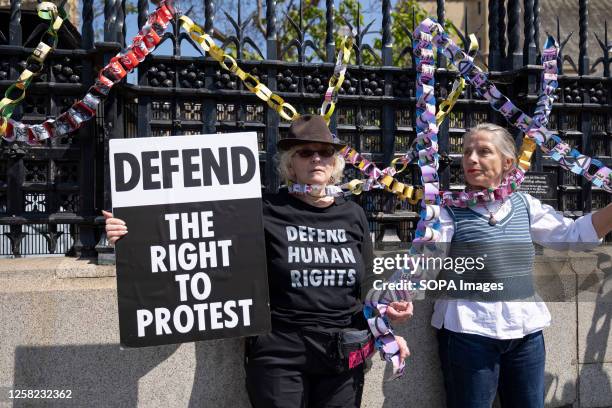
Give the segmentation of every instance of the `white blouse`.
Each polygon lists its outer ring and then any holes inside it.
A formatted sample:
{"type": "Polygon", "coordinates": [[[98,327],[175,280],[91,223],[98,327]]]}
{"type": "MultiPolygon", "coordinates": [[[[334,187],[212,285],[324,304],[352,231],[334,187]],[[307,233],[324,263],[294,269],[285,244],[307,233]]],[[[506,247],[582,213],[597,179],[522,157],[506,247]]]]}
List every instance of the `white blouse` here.
{"type": "MultiPolygon", "coordinates": [[[[475,334],[497,339],[515,339],[540,330],[550,325],[551,316],[544,302],[482,302],[463,300],[440,299],[435,302],[431,324],[438,329],[443,327],[454,332],[475,334]]],[[[528,204],[531,225],[530,229],[532,240],[543,246],[559,250],[575,249],[582,250],[595,247],[600,243],[591,221],[591,213],[583,216],[574,221],[557,213],[553,207],[544,204],[527,194],[524,195],[528,204]]],[[[440,242],[451,242],[454,232],[454,221],[444,207],[440,212],[441,234],[440,242]]],[[[504,203],[498,202],[489,204],[489,208],[494,211],[494,217],[499,220],[504,218],[511,210],[511,201],[507,198],[504,203]],[[496,206],[500,207],[495,211],[496,206]]],[[[474,210],[484,215],[490,215],[486,208],[478,206],[474,210]]]]}

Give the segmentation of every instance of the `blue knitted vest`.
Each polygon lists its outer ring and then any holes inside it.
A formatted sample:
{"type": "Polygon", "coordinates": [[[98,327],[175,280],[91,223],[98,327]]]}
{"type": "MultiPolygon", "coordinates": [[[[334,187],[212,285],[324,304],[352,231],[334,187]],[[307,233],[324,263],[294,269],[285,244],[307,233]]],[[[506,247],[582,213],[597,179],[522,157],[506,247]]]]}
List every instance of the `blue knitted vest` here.
{"type": "MultiPolygon", "coordinates": [[[[480,271],[475,268],[459,274],[454,271],[447,271],[446,278],[454,280],[460,290],[459,281],[475,283],[503,284],[503,290],[484,292],[480,290],[461,290],[450,292],[451,296],[480,301],[503,301],[525,299],[534,296],[533,277],[533,268],[535,252],[530,233],[529,213],[526,200],[520,193],[515,193],[510,196],[512,208],[509,214],[503,219],[498,219],[496,225],[489,225],[489,216],[480,214],[469,208],[446,207],[454,221],[454,231],[449,256],[455,259],[461,257],[482,258],[484,266],[480,271]]],[[[473,289],[474,285],[463,285],[473,289]]]]}

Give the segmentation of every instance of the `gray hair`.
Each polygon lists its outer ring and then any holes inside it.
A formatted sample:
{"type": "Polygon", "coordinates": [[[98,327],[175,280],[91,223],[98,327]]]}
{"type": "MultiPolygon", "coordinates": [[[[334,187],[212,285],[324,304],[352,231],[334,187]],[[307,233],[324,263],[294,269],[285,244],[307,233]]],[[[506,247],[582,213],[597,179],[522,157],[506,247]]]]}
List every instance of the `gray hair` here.
{"type": "Polygon", "coordinates": [[[501,126],[490,123],[482,123],[467,130],[463,137],[463,147],[467,144],[472,136],[480,132],[486,132],[491,134],[491,140],[493,144],[499,151],[503,158],[508,158],[512,160],[512,164],[515,165],[517,160],[517,151],[514,139],[508,131],[508,130],[501,126]]]}
{"type": "MultiPolygon", "coordinates": [[[[290,181],[297,182],[290,177],[290,166],[291,160],[294,155],[301,147],[300,145],[296,145],[287,150],[279,150],[276,155],[275,158],[277,173],[286,184],[290,181]]],[[[334,154],[334,164],[331,177],[327,184],[329,185],[338,184],[342,181],[345,164],[345,160],[338,154],[334,154]]]]}

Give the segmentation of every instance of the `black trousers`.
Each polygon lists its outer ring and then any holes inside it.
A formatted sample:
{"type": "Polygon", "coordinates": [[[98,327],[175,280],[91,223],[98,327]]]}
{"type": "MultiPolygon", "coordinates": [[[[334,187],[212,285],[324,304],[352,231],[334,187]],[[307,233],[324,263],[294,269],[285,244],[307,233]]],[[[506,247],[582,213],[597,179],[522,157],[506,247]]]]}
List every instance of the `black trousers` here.
{"type": "Polygon", "coordinates": [[[336,362],[329,354],[325,338],[313,337],[299,332],[288,330],[274,330],[269,334],[260,336],[248,342],[248,347],[245,366],[246,374],[246,386],[251,404],[255,408],[357,408],[361,405],[364,375],[363,364],[351,370],[339,370],[336,362]]]}

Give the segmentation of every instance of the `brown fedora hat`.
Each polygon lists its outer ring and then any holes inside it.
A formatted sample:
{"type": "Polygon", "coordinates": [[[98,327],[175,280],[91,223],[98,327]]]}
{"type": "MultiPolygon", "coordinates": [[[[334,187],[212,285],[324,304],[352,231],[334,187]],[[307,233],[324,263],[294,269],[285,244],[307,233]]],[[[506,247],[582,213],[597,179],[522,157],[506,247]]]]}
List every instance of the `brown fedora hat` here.
{"type": "Polygon", "coordinates": [[[280,150],[287,150],[296,145],[310,143],[325,143],[330,144],[338,150],[347,145],[336,138],[330,131],[324,119],[321,115],[316,115],[306,114],[299,117],[291,123],[287,137],[278,141],[277,146],[280,150]]]}

